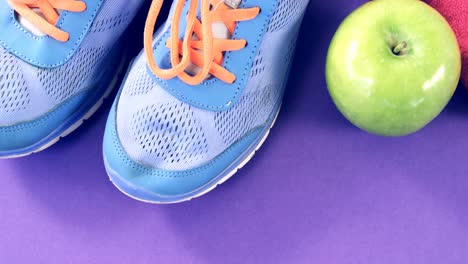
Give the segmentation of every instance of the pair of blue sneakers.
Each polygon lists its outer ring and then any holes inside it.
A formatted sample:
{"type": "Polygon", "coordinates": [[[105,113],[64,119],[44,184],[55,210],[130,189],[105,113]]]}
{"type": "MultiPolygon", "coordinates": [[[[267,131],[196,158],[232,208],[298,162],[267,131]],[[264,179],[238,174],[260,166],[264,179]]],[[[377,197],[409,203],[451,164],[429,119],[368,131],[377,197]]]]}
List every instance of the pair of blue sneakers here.
{"type": "MultiPolygon", "coordinates": [[[[188,200],[206,193],[229,178],[248,161],[265,140],[279,112],[301,22],[309,0],[175,0],[167,22],[155,33],[153,28],[164,0],[153,0],[148,16],[144,35],[145,49],[133,61],[122,84],[109,115],[103,144],[104,162],[111,180],[121,191],[138,200],[157,203],[174,203],[188,200]]],[[[0,3],[0,158],[7,158],[24,156],[45,149],[73,131],[96,111],[118,82],[118,74],[125,65],[125,50],[129,40],[125,38],[124,32],[145,0],[7,0],[0,3]]]]}

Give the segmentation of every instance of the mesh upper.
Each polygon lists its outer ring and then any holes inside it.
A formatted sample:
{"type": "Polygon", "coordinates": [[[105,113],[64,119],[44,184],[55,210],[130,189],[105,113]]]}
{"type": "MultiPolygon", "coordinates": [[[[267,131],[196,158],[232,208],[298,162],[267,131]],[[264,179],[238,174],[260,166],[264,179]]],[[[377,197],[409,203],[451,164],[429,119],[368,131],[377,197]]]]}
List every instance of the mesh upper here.
{"type": "Polygon", "coordinates": [[[48,96],[56,102],[61,102],[67,99],[83,88],[83,84],[87,82],[88,78],[94,75],[93,71],[105,54],[109,51],[110,47],[99,46],[101,47],[96,47],[80,48],[77,53],[72,63],[68,63],[59,68],[49,69],[37,69],[37,76],[41,84],[48,96]]]}
{"type": "Polygon", "coordinates": [[[263,42],[253,63],[247,84],[241,97],[236,105],[225,111],[217,112],[200,109],[179,100],[157,85],[147,68],[146,56],[142,53],[135,61],[124,84],[117,108],[117,129],[120,142],[130,158],[140,163],[160,169],[171,170],[185,170],[195,168],[210,161],[255,128],[264,127],[279,105],[283,93],[282,88],[285,80],[284,75],[293,55],[297,30],[297,24],[309,0],[282,0],[272,18],[263,42]]]}
{"type": "Polygon", "coordinates": [[[0,67],[0,109],[6,112],[17,112],[25,109],[30,104],[31,96],[25,80],[21,69],[17,62],[15,57],[6,52],[0,47],[0,67]]]}
{"type": "Polygon", "coordinates": [[[168,103],[166,104],[153,105],[140,109],[132,115],[131,124],[132,132],[135,138],[144,151],[150,155],[154,155],[167,163],[191,162],[195,162],[204,157],[208,152],[207,138],[203,131],[201,124],[196,117],[190,106],[182,103],[168,103]]]}
{"type": "Polygon", "coordinates": [[[12,55],[0,45],[0,126],[6,126],[32,120],[42,116],[55,108],[66,100],[87,88],[91,87],[103,71],[103,67],[110,67],[117,68],[118,65],[109,65],[106,55],[114,46],[123,32],[127,27],[136,13],[143,0],[106,0],[81,45],[72,58],[65,64],[56,68],[48,69],[33,66],[12,55]]]}
{"type": "Polygon", "coordinates": [[[308,4],[309,0],[281,0],[277,8],[273,17],[272,18],[268,27],[268,32],[272,32],[277,31],[289,25],[292,21],[296,20],[298,16],[302,13],[308,4]]]}

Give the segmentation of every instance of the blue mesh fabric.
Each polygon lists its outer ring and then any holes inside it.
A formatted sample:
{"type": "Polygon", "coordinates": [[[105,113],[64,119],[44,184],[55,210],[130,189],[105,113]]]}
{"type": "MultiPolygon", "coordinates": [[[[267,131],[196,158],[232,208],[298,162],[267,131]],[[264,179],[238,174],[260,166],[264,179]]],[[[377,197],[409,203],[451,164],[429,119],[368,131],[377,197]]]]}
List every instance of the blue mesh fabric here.
{"type": "Polygon", "coordinates": [[[238,103],[227,111],[215,112],[199,109],[177,99],[156,84],[148,72],[145,55],[140,55],[135,62],[124,85],[117,109],[117,129],[122,146],[130,157],[137,162],[160,169],[171,170],[185,170],[195,168],[205,164],[224,151],[230,146],[255,128],[265,126],[268,119],[280,103],[282,96],[283,80],[274,75],[290,63],[295,45],[294,41],[284,45],[286,36],[295,35],[297,22],[299,21],[308,2],[307,0],[281,0],[271,21],[263,42],[251,68],[249,80],[243,94],[238,103]]]}
{"type": "Polygon", "coordinates": [[[0,126],[6,126],[32,120],[45,114],[84,89],[91,88],[97,76],[101,74],[104,67],[115,71],[119,65],[109,65],[106,61],[106,55],[114,46],[119,44],[119,38],[131,21],[144,0],[106,0],[103,5],[84,40],[75,55],[64,65],[51,69],[38,68],[27,63],[10,54],[0,46],[0,126]]]}

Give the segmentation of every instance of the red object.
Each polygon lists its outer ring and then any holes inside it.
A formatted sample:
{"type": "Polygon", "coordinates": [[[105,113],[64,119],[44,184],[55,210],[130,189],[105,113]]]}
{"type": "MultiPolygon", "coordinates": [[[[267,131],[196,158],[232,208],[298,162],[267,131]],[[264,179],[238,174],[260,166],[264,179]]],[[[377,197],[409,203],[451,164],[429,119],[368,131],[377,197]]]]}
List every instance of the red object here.
{"type": "Polygon", "coordinates": [[[462,72],[462,80],[466,88],[468,88],[468,0],[426,0],[427,4],[428,3],[442,14],[447,20],[452,27],[454,31],[457,36],[460,47],[461,48],[463,65],[462,72]]]}

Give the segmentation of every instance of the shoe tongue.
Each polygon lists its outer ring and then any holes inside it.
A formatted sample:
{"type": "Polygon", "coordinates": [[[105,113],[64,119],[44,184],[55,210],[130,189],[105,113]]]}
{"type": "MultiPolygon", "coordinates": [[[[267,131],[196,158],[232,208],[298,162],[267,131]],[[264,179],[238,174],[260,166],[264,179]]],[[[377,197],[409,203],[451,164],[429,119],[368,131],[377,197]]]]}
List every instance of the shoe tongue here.
{"type": "MultiPolygon", "coordinates": [[[[216,39],[231,39],[231,35],[228,29],[224,23],[220,22],[213,22],[212,27],[213,37],[216,39]]],[[[197,74],[201,69],[201,68],[191,63],[187,66],[186,71],[187,72],[193,75],[197,74]]],[[[210,78],[211,76],[212,75],[208,75],[205,79],[205,80],[210,78]]]]}
{"type": "MultiPolygon", "coordinates": [[[[46,34],[39,29],[27,19],[19,15],[18,16],[18,21],[24,28],[28,30],[33,34],[39,36],[45,36],[46,34]]],[[[45,19],[45,18],[39,8],[34,8],[33,11],[45,19]]]]}
{"type": "Polygon", "coordinates": [[[213,36],[215,39],[229,39],[232,37],[228,29],[224,23],[220,22],[215,22],[212,24],[212,28],[213,36]]]}

